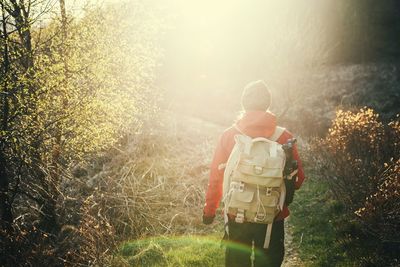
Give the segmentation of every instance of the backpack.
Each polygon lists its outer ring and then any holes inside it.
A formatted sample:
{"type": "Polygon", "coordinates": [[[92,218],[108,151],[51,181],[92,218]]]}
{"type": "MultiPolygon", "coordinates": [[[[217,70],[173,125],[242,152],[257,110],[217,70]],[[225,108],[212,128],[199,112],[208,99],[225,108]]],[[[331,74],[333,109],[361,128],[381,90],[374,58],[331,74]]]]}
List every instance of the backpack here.
{"type": "Polygon", "coordinates": [[[283,208],[286,192],[283,172],[285,167],[286,156],[281,144],[276,142],[285,129],[281,127],[277,127],[274,133],[269,139],[261,137],[253,138],[246,135],[236,126],[235,127],[241,134],[235,136],[235,145],[229,157],[225,167],[223,185],[223,194],[225,225],[225,231],[229,236],[228,221],[227,213],[236,215],[235,222],[239,223],[248,222],[267,224],[267,230],[264,244],[264,248],[268,248],[269,244],[273,221],[276,216],[283,208]]]}

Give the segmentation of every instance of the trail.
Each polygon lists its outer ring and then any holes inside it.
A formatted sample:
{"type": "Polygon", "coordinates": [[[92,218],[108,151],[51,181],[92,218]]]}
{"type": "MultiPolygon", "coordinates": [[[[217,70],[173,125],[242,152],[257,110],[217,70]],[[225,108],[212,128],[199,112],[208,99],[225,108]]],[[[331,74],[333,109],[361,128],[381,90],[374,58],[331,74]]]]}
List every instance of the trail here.
{"type": "Polygon", "coordinates": [[[285,256],[284,261],[282,265],[284,267],[299,267],[304,266],[298,254],[297,248],[296,248],[294,242],[293,244],[293,240],[292,229],[293,227],[290,222],[290,216],[285,222],[285,256]]]}

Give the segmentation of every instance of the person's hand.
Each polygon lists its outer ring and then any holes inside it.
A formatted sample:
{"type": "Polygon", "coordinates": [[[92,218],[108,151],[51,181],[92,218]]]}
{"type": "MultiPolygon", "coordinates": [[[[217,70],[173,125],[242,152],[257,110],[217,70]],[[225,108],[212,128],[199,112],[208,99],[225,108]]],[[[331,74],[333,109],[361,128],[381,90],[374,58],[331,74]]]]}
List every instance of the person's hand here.
{"type": "Polygon", "coordinates": [[[211,224],[213,221],[215,217],[215,215],[211,216],[206,216],[208,215],[203,214],[203,223],[207,225],[211,224]]]}

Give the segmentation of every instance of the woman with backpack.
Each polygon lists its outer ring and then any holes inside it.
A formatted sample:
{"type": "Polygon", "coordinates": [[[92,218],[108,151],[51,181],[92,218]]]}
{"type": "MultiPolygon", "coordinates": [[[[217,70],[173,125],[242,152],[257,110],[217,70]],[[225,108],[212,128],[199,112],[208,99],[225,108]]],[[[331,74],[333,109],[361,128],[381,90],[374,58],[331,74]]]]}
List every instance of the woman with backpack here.
{"type": "Polygon", "coordinates": [[[255,81],[247,85],[244,89],[241,100],[244,113],[242,117],[231,127],[225,130],[222,134],[217,145],[211,166],[210,175],[203,215],[203,223],[212,224],[221,199],[224,203],[225,231],[227,239],[225,267],[251,267],[252,248],[254,244],[254,267],[270,267],[281,266],[284,256],[284,219],[289,216],[289,210],[285,201],[286,190],[283,179],[293,179],[294,188],[298,189],[304,180],[304,173],[295,143],[291,149],[292,158],[297,164],[297,178],[293,175],[285,175],[284,168],[285,162],[284,145],[292,140],[292,134],[284,128],[277,126],[275,115],[268,110],[271,103],[271,95],[264,81],[255,81]]]}

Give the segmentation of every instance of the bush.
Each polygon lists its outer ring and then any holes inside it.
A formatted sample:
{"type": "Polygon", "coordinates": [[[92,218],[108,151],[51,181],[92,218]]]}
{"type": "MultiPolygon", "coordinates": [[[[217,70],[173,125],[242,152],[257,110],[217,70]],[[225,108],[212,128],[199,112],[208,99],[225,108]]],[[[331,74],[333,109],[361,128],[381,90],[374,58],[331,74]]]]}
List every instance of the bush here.
{"type": "MultiPolygon", "coordinates": [[[[399,151],[400,147],[400,126],[398,118],[386,125],[379,120],[379,115],[371,109],[363,108],[357,111],[337,111],[335,120],[326,137],[313,145],[313,152],[319,175],[330,185],[330,189],[338,201],[342,202],[345,208],[345,225],[339,226],[344,238],[340,242],[347,245],[356,242],[365,249],[354,250],[349,252],[358,257],[363,265],[371,264],[388,266],[398,264],[398,256],[400,237],[399,225],[400,215],[400,177],[399,173],[400,167],[399,151]],[[360,242],[360,240],[369,240],[366,242],[360,242]],[[359,252],[363,254],[360,258],[359,252]]],[[[350,250],[355,246],[349,245],[350,250]]]]}

